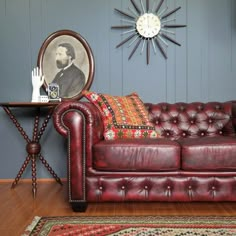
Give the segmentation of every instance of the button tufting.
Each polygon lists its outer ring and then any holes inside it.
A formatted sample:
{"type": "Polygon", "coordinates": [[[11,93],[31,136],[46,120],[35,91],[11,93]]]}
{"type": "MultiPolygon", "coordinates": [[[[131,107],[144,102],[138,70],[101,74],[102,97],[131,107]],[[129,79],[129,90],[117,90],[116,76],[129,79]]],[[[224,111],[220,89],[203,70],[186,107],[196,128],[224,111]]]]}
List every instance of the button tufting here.
{"type": "Polygon", "coordinates": [[[178,123],[176,122],[178,122],[176,118],[174,120],[173,118],[173,123],[176,124],[178,123]]]}
{"type": "Polygon", "coordinates": [[[167,110],[167,106],[162,106],[162,110],[165,111],[167,110]]]}
{"type": "Polygon", "coordinates": [[[203,106],[201,105],[199,105],[198,108],[199,111],[203,110],[203,106]]]}

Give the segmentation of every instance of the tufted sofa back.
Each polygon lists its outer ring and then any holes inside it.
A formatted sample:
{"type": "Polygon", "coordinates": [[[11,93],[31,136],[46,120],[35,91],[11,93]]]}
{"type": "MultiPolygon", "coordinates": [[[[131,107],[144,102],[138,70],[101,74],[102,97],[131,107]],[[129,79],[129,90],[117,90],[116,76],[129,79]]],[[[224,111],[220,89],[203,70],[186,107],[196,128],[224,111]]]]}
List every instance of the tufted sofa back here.
{"type": "Polygon", "coordinates": [[[232,112],[232,105],[236,107],[236,103],[228,102],[223,103],[217,102],[209,102],[207,103],[195,102],[193,103],[176,103],[172,104],[168,103],[161,103],[155,104],[147,103],[145,104],[148,110],[149,114],[150,121],[154,124],[156,129],[161,135],[161,137],[170,139],[175,140],[182,138],[191,138],[211,136],[231,136],[235,135],[233,123],[236,119],[231,116],[236,111],[232,112]]]}
{"type": "Polygon", "coordinates": [[[232,104],[232,120],[235,131],[236,131],[236,100],[232,101],[230,101],[232,104]]]}

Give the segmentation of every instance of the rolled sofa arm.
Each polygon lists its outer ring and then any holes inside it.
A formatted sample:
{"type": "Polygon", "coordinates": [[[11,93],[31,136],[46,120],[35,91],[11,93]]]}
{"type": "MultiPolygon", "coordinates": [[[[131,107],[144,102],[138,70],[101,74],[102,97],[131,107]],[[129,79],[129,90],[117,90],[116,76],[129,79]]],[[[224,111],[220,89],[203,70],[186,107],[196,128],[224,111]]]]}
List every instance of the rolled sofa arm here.
{"type": "Polygon", "coordinates": [[[97,131],[94,133],[97,137],[97,139],[99,139],[103,138],[103,127],[102,118],[100,113],[96,107],[92,104],[88,102],[80,102],[72,101],[70,102],[64,102],[59,104],[54,111],[53,118],[54,125],[56,130],[63,136],[68,137],[68,132],[69,132],[71,128],[76,128],[76,115],[78,113],[84,116],[88,130],[91,131],[90,129],[94,129],[97,131]]]}
{"type": "Polygon", "coordinates": [[[69,198],[69,202],[70,202],[74,211],[83,211],[86,207],[86,181],[85,170],[91,168],[92,168],[92,146],[100,140],[103,139],[103,124],[101,115],[98,109],[92,104],[88,102],[68,101],[70,102],[64,102],[58,105],[55,109],[53,115],[53,121],[55,129],[63,136],[68,139],[68,159],[67,169],[69,198]]]}

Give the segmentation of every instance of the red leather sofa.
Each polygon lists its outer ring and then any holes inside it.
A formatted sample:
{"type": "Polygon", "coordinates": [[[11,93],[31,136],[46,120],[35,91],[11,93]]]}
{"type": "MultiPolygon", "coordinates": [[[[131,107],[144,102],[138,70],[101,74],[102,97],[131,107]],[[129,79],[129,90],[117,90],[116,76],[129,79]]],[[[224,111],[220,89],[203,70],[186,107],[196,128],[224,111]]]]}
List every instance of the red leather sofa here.
{"type": "Polygon", "coordinates": [[[199,201],[236,201],[236,141],[234,125],[236,118],[236,114],[233,102],[185,103],[177,103],[173,104],[165,103],[153,104],[145,103],[149,113],[150,121],[154,123],[157,130],[161,131],[161,138],[153,139],[122,139],[105,141],[103,137],[103,124],[100,112],[94,105],[89,102],[68,101],[58,105],[53,115],[55,129],[68,140],[68,197],[74,211],[85,211],[88,202],[121,202],[180,201],[184,202],[199,201]]]}

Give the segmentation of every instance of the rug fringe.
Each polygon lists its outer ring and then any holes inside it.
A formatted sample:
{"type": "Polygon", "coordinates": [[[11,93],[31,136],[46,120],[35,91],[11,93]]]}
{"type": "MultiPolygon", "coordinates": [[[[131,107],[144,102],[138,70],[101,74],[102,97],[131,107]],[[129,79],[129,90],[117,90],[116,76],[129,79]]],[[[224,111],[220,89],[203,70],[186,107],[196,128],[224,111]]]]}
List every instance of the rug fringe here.
{"type": "Polygon", "coordinates": [[[26,229],[25,228],[25,232],[20,236],[29,236],[31,232],[37,224],[42,217],[37,216],[36,215],[30,225],[28,225],[26,229]]]}

